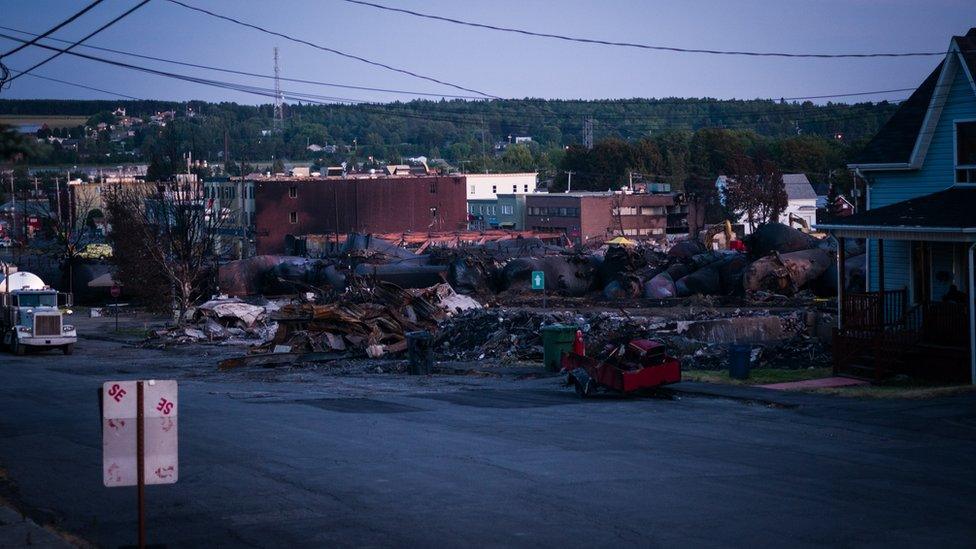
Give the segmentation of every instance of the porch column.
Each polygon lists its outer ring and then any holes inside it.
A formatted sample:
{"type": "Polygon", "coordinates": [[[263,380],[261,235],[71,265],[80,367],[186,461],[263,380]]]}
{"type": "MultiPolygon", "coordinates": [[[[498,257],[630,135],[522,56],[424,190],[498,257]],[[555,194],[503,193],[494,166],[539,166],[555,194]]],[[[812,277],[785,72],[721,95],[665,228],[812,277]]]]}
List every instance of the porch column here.
{"type": "Polygon", "coordinates": [[[885,282],[884,259],[884,247],[883,240],[879,238],[878,241],[878,291],[879,297],[878,301],[879,311],[879,321],[882,326],[885,324],[885,282]]]}
{"type": "Polygon", "coordinates": [[[844,324],[844,302],[846,295],[845,287],[846,285],[846,267],[845,269],[846,256],[845,239],[839,236],[838,241],[837,266],[837,300],[838,305],[837,328],[843,328],[844,324]]]}
{"type": "Polygon", "coordinates": [[[969,293],[968,294],[969,318],[970,355],[971,369],[971,384],[976,385],[976,294],[976,274],[973,269],[976,265],[976,243],[972,243],[969,248],[968,257],[969,293]]]}

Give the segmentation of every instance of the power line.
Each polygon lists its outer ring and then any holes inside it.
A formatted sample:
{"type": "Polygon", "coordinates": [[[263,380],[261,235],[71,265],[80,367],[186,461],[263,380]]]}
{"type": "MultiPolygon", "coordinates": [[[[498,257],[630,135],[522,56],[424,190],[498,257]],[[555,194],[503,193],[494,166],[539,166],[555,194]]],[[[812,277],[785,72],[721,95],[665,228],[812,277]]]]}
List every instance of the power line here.
{"type": "Polygon", "coordinates": [[[422,75],[412,71],[400,68],[328,47],[317,44],[240,20],[205,9],[190,5],[179,0],[166,0],[172,3],[188,9],[265,33],[331,53],[396,72],[468,92],[475,93],[488,98],[500,98],[491,94],[428,76],[422,75]]]}
{"type": "Polygon", "coordinates": [[[149,2],[151,0],[143,0],[138,4],[131,8],[72,44],[62,51],[57,52],[51,56],[37,63],[28,69],[9,79],[7,83],[12,82],[18,78],[53,60],[63,54],[68,52],[78,45],[108,28],[137,10],[149,2]]]}
{"type": "Polygon", "coordinates": [[[9,79],[10,73],[7,66],[2,62],[3,58],[14,54],[31,45],[41,39],[53,33],[74,21],[88,11],[102,2],[104,0],[96,0],[78,12],[69,17],[42,34],[38,35],[36,39],[22,44],[3,54],[0,54],[0,89],[1,91],[9,79]]]}
{"type": "Polygon", "coordinates": [[[894,52],[829,54],[809,53],[767,52],[687,48],[612,41],[577,37],[512,28],[468,21],[379,4],[362,0],[343,0],[349,3],[361,5],[392,12],[397,12],[417,17],[472,27],[566,41],[592,44],[684,53],[762,57],[807,58],[873,58],[916,57],[945,55],[946,51],[936,52],[894,52]]]}
{"type": "Polygon", "coordinates": [[[35,39],[20,45],[5,53],[0,55],[0,59],[14,54],[32,45],[41,39],[45,38],[74,21],[104,1],[105,0],[96,0],[87,6],[43,33],[36,35],[35,39]]]}
{"type": "MultiPolygon", "coordinates": [[[[136,97],[129,95],[102,89],[74,82],[68,81],[46,76],[30,73],[27,76],[72,86],[99,92],[117,96],[128,99],[140,101],[143,98],[136,97]]],[[[26,72],[11,68],[10,68],[11,71],[19,74],[26,72]]]]}
{"type": "MultiPolygon", "coordinates": [[[[84,44],[79,47],[149,60],[201,69],[266,79],[274,79],[273,75],[262,74],[153,56],[117,49],[84,44]]],[[[422,96],[464,99],[483,99],[483,96],[456,95],[354,85],[295,78],[281,77],[281,81],[359,90],[422,96]]],[[[802,101],[889,94],[915,91],[914,87],[907,88],[894,88],[878,90],[789,97],[742,99],[715,99],[714,102],[747,101],[765,100],[770,101],[802,101]]],[[[563,103],[623,103],[652,101],[654,105],[670,104],[686,102],[688,99],[661,99],[637,98],[595,100],[571,99],[499,98],[494,100],[503,101],[563,103]]],[[[31,36],[40,35],[19,29],[0,25],[0,29],[31,36]]],[[[51,37],[47,40],[65,43],[69,41],[51,37]]]]}
{"type": "MultiPolygon", "coordinates": [[[[136,53],[129,51],[84,44],[79,47],[154,61],[201,69],[266,79],[274,79],[273,75],[263,74],[187,62],[136,53]]],[[[472,99],[485,99],[479,95],[458,95],[364,86],[285,77],[280,77],[281,81],[368,91],[445,98],[472,99]]],[[[33,33],[10,27],[0,25],[0,29],[32,36],[40,36],[33,33]]],[[[69,41],[51,37],[47,39],[63,43],[69,43],[69,41]]]]}
{"type": "MultiPolygon", "coordinates": [[[[162,76],[271,98],[275,97],[274,90],[241,84],[195,77],[148,68],[63,49],[44,44],[37,44],[34,46],[120,67],[162,76]]],[[[433,113],[405,112],[390,105],[361,105],[359,108],[386,116],[395,116],[403,118],[413,118],[429,121],[439,121],[479,126],[483,123],[479,120],[451,118],[444,115],[453,113],[433,113]]],[[[361,101],[356,99],[314,95],[295,92],[282,92],[287,99],[323,104],[322,101],[355,103],[361,101]]],[[[809,119],[789,113],[760,113],[755,114],[781,117],[786,116],[793,120],[808,122],[830,122],[839,120],[836,116],[831,117],[822,113],[806,113],[815,117],[809,119]]],[[[561,121],[568,117],[557,114],[538,113],[534,115],[561,121]]],[[[455,113],[460,116],[470,116],[482,118],[483,114],[473,113],[455,113]]],[[[22,42],[26,40],[1,34],[0,37],[22,42]]],[[[635,115],[623,116],[627,121],[643,118],[635,115]]],[[[523,119],[531,113],[521,113],[516,115],[523,119]]],[[[864,115],[858,114],[847,118],[860,118],[864,115]]],[[[746,124],[741,127],[752,127],[754,124],[746,124]]],[[[661,122],[666,122],[668,117],[662,117],[661,122]]],[[[689,113],[697,118],[697,114],[689,113]]],[[[724,125],[727,129],[730,125],[724,125]]]]}
{"type": "MultiPolygon", "coordinates": [[[[37,43],[35,47],[46,49],[114,66],[186,81],[252,93],[252,90],[259,90],[260,94],[270,97],[274,96],[273,90],[240,84],[207,79],[144,67],[123,62],[99,57],[55,47],[47,44],[37,43]]],[[[344,98],[337,98],[327,97],[331,100],[349,102],[356,102],[359,100],[344,98]]],[[[16,41],[25,41],[18,38],[0,33],[0,37],[16,41]]],[[[323,98],[327,96],[315,96],[311,94],[302,94],[295,92],[288,92],[294,95],[299,96],[307,95],[313,97],[323,98]]]]}

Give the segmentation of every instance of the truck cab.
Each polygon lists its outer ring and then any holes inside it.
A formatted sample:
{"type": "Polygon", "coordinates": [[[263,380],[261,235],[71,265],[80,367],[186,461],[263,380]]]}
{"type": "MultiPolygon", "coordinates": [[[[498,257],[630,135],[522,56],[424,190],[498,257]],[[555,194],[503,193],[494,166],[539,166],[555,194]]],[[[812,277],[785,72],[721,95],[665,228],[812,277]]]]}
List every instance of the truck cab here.
{"type": "MultiPolygon", "coordinates": [[[[64,323],[64,315],[59,305],[59,293],[42,282],[40,278],[25,272],[13,273],[0,282],[0,341],[15,354],[23,354],[30,348],[60,348],[64,354],[72,354],[78,335],[73,325],[64,323]]],[[[64,296],[64,303],[70,307],[70,295],[60,294],[64,296]]]]}

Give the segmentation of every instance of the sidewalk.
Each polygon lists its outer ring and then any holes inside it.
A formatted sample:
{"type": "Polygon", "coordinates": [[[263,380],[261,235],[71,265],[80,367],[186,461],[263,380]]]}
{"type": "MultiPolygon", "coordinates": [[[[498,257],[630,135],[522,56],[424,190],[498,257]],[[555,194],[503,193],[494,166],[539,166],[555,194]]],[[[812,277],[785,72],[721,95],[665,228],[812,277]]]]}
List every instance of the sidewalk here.
{"type": "Polygon", "coordinates": [[[70,548],[74,546],[52,532],[40,526],[27,517],[23,516],[13,508],[7,507],[0,500],[0,548],[19,548],[23,547],[38,548],[70,548]]]}

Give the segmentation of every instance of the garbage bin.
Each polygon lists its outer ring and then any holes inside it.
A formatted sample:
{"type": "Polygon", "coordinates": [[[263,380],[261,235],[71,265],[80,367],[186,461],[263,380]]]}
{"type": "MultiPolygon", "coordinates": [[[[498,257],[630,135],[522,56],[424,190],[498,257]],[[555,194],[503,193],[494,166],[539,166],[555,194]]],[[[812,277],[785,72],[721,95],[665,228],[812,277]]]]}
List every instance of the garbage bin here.
{"type": "Polygon", "coordinates": [[[426,331],[416,331],[405,333],[408,345],[409,373],[415,375],[427,375],[433,373],[433,363],[432,334],[426,331]]]}
{"type": "Polygon", "coordinates": [[[544,358],[543,357],[544,366],[547,370],[556,372],[561,369],[561,356],[563,352],[571,352],[577,329],[577,326],[561,324],[555,324],[542,327],[544,358]]]}
{"type": "Polygon", "coordinates": [[[729,376],[733,379],[743,380],[749,378],[749,374],[751,355],[751,345],[745,344],[731,344],[728,350],[728,360],[729,376]]]}

